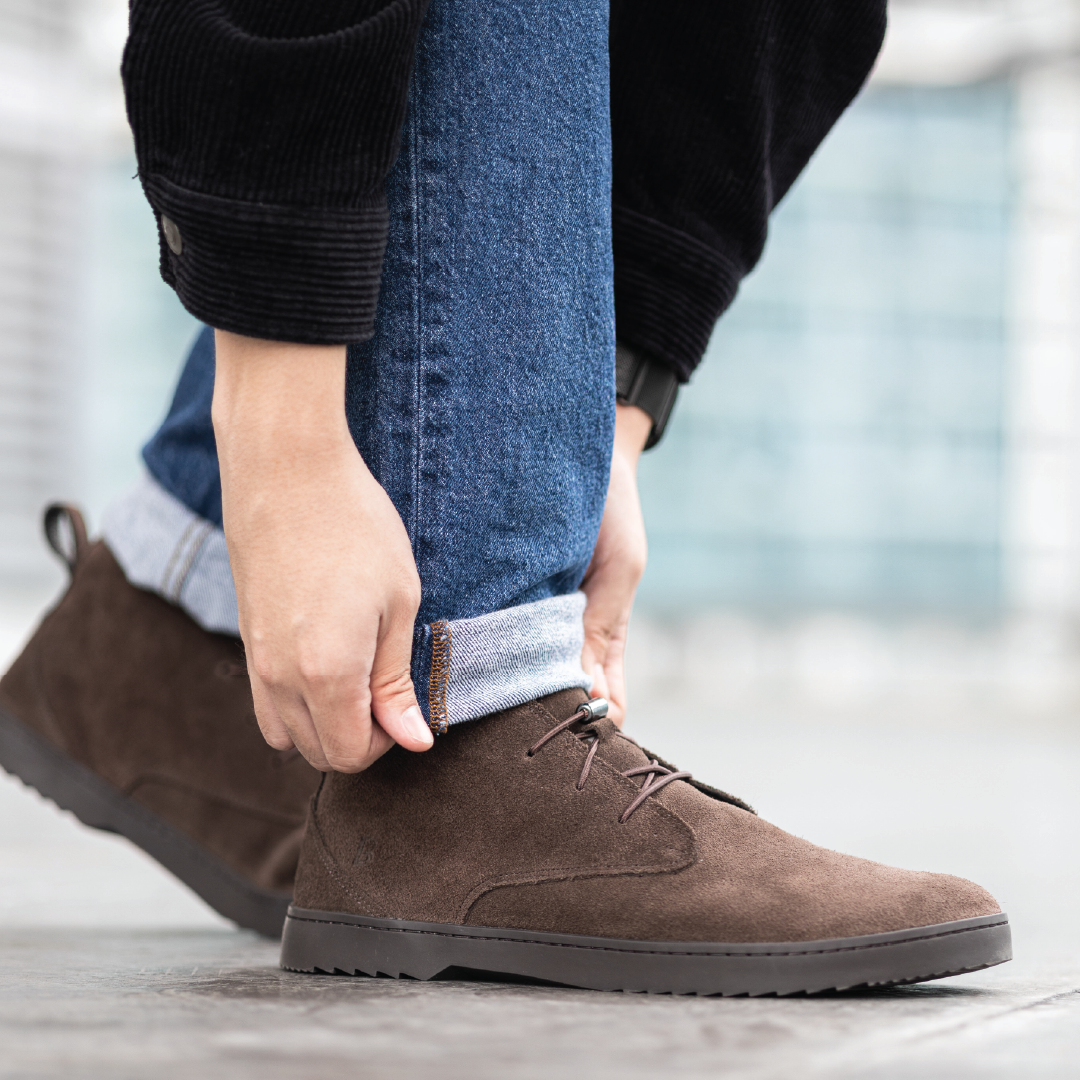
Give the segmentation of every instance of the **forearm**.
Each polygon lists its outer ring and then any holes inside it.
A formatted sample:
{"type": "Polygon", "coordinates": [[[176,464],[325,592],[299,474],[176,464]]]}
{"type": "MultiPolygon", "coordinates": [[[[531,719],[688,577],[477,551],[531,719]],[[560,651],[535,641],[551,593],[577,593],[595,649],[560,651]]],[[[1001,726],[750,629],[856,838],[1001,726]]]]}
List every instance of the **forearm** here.
{"type": "Polygon", "coordinates": [[[245,338],[219,331],[213,415],[221,472],[223,517],[256,710],[266,740],[279,749],[295,744],[315,767],[354,771],[365,767],[395,741],[413,750],[425,749],[432,740],[415,701],[410,675],[413,624],[419,602],[419,581],[407,533],[396,509],[359,456],[347,426],[344,407],[345,347],[298,346],[245,338]]]}
{"type": "Polygon", "coordinates": [[[313,346],[254,339],[219,330],[215,332],[216,362],[213,408],[213,418],[220,459],[231,470],[291,470],[308,468],[311,455],[317,456],[349,435],[343,409],[346,353],[345,346],[313,346]]]}
{"type": "Polygon", "coordinates": [[[264,526],[264,515],[281,515],[280,493],[305,486],[319,486],[332,473],[327,465],[352,448],[344,411],[345,347],[313,346],[264,341],[217,330],[213,418],[221,477],[226,532],[233,543],[244,543],[249,532],[264,526]],[[238,513],[237,499],[242,500],[242,513],[238,513]]]}

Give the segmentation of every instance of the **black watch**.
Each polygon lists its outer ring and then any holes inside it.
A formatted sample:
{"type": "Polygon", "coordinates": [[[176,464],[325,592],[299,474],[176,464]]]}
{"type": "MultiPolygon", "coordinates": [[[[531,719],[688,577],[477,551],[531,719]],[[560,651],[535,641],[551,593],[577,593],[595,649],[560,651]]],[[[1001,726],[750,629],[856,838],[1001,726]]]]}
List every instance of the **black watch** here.
{"type": "Polygon", "coordinates": [[[662,437],[676,400],[679,384],[677,377],[671,369],[645,354],[617,342],[615,355],[616,371],[616,398],[619,403],[633,405],[645,411],[653,420],[653,426],[644,448],[649,449],[656,445],[662,437]]]}

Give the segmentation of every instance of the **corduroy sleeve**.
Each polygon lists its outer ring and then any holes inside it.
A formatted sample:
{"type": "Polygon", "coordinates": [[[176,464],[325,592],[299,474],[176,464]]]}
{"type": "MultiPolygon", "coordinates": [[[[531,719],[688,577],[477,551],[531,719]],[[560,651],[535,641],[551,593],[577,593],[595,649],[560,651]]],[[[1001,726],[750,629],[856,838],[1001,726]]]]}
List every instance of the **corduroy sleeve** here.
{"type": "Polygon", "coordinates": [[[158,221],[162,274],[189,311],[212,326],[260,338],[316,344],[339,344],[366,340],[372,334],[388,226],[384,181],[398,153],[416,42],[428,0],[133,0],[122,72],[141,181],[158,221]]]}
{"type": "Polygon", "coordinates": [[[863,84],[880,49],[885,27],[885,0],[669,0],[612,0],[610,45],[613,158],[613,234],[617,336],[620,342],[666,363],[685,382],[700,361],[716,321],[733,300],[741,280],[761,258],[770,213],[863,84]]]}

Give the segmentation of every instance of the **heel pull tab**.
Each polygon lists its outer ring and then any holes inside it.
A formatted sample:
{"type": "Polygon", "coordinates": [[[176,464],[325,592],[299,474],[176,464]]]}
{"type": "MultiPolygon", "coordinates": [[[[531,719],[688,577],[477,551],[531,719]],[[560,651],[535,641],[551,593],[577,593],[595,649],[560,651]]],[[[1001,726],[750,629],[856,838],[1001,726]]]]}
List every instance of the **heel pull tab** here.
{"type": "Polygon", "coordinates": [[[73,577],[90,547],[85,521],[82,514],[78,508],[70,504],[56,503],[48,506],[44,514],[43,524],[46,539],[52,549],[65,563],[73,577]]]}

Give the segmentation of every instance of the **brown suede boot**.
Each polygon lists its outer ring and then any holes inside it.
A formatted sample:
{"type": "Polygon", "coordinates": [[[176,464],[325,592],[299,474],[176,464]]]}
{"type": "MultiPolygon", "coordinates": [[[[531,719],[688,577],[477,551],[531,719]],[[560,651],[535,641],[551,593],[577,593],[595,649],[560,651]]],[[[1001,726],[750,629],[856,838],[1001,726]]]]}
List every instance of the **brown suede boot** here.
{"type": "Polygon", "coordinates": [[[0,682],[0,765],[89,825],[122,834],[153,856],[224,916],[267,935],[279,935],[292,890],[307,804],[320,776],[295,752],[284,754],[267,747],[257,727],[240,639],[204,631],[179,608],[130,584],[104,542],[89,544],[80,514],[69,507],[53,507],[46,513],[46,531],[55,550],[69,562],[73,583],[0,682]],[[58,532],[65,521],[73,536],[71,555],[64,553],[58,532]]]}
{"type": "Polygon", "coordinates": [[[777,994],[918,981],[987,967],[1011,958],[1009,923],[990,894],[968,881],[945,875],[905,871],[824,850],[764,822],[737,799],[700,784],[653,757],[592,712],[607,711],[576,690],[562,692],[485,719],[453,727],[424,755],[393,749],[363,774],[328,774],[314,798],[283,943],[285,969],[431,978],[441,974],[494,973],[597,989],[706,994],[777,994]]]}

